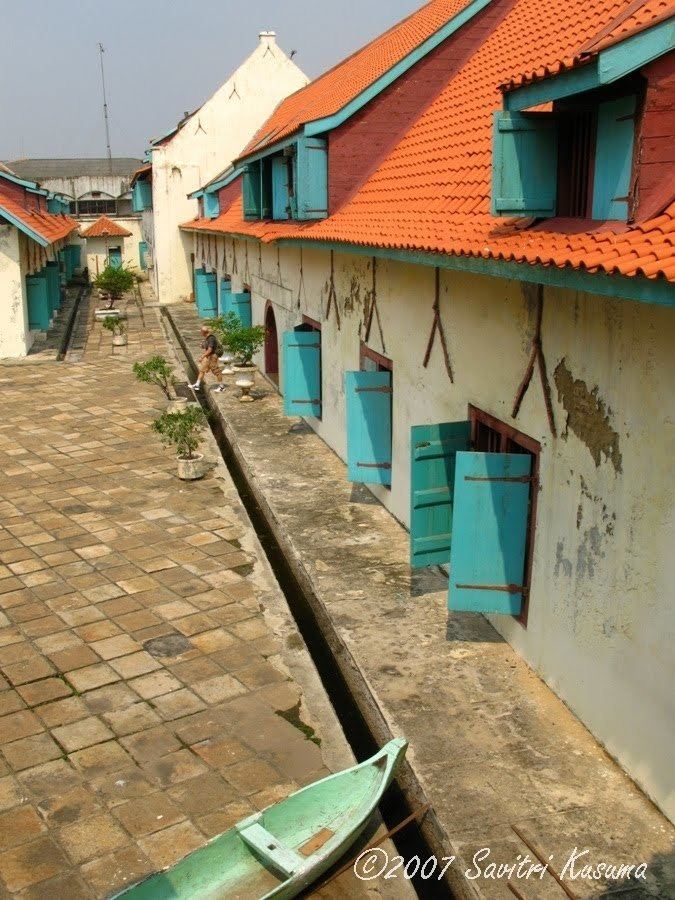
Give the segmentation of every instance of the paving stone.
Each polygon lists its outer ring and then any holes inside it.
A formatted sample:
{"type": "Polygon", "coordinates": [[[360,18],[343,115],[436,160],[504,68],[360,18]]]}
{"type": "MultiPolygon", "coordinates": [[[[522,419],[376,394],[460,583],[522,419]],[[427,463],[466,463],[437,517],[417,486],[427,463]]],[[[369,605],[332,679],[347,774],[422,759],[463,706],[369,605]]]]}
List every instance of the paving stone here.
{"type": "Polygon", "coordinates": [[[59,842],[73,862],[80,863],[93,858],[105,855],[126,845],[129,841],[123,830],[109,814],[98,814],[85,819],[81,819],[74,823],[63,827],[58,833],[59,842]]]}
{"type": "Polygon", "coordinates": [[[14,846],[27,843],[46,830],[40,818],[31,805],[26,804],[4,812],[0,816],[0,853],[14,846]]]}
{"type": "Polygon", "coordinates": [[[245,687],[231,675],[226,674],[217,677],[195,683],[192,687],[195,693],[208,702],[214,704],[230,699],[246,692],[245,687]]]}
{"type": "Polygon", "coordinates": [[[89,711],[81,699],[77,697],[70,697],[65,699],[43,705],[34,709],[34,711],[44,723],[49,728],[65,725],[86,717],[89,715],[89,711]]]}
{"type": "Polygon", "coordinates": [[[66,825],[77,821],[100,811],[100,805],[95,794],[85,786],[78,786],[69,791],[61,792],[39,802],[37,807],[41,816],[49,825],[53,827],[66,825]]]}
{"type": "Polygon", "coordinates": [[[253,805],[245,800],[237,800],[226,805],[217,811],[198,816],[195,821],[202,832],[210,839],[223,833],[245,818],[253,814],[257,811],[253,805]]]}
{"type": "Polygon", "coordinates": [[[248,759],[227,767],[222,774],[231,785],[241,794],[248,795],[255,793],[279,781],[279,774],[267,763],[261,759],[248,759]]]}
{"type": "Polygon", "coordinates": [[[105,660],[109,660],[139,651],[141,647],[137,642],[127,635],[120,635],[95,642],[90,645],[92,650],[105,660]]]}
{"type": "Polygon", "coordinates": [[[9,713],[14,712],[22,708],[26,705],[17,691],[11,690],[3,690],[0,694],[0,716],[4,716],[9,713]]]}
{"type": "MultiPolygon", "coordinates": [[[[133,845],[84,864],[81,868],[82,877],[89,883],[99,896],[109,896],[141,880],[155,869],[154,865],[142,851],[137,846],[133,845]]],[[[61,895],[63,897],[71,898],[67,895],[61,895]]]]}
{"type": "Polygon", "coordinates": [[[170,666],[174,674],[184,682],[190,685],[223,674],[222,667],[213,659],[208,657],[200,656],[199,657],[185,662],[175,663],[171,663],[170,666]]]}
{"type": "Polygon", "coordinates": [[[6,744],[37,733],[45,730],[40,720],[33,713],[28,710],[21,710],[0,718],[0,744],[6,744]]]}
{"type": "Polygon", "coordinates": [[[120,742],[138,762],[162,756],[180,748],[180,744],[164,726],[157,726],[128,736],[120,738],[120,742]]]}
{"type": "Polygon", "coordinates": [[[220,774],[213,771],[209,771],[171,787],[168,792],[176,804],[192,818],[214,811],[220,810],[229,803],[237,799],[237,793],[230,784],[226,782],[220,774]]]}
{"type": "Polygon", "coordinates": [[[197,712],[205,708],[205,703],[190,691],[186,689],[182,689],[163,695],[153,698],[153,705],[161,717],[166,720],[180,718],[197,712]]]}
{"type": "Polygon", "coordinates": [[[9,891],[14,892],[54,877],[67,868],[68,862],[61,850],[51,838],[42,836],[28,844],[19,846],[0,854],[0,876],[9,891]]]}
{"type": "Polygon", "coordinates": [[[132,760],[120,744],[115,741],[109,741],[106,743],[98,744],[70,754],[68,758],[74,767],[79,770],[88,778],[93,778],[104,773],[128,767],[132,760]]]}
{"type": "Polygon", "coordinates": [[[44,733],[22,739],[2,746],[2,752],[10,767],[17,771],[33,767],[42,763],[55,759],[61,755],[61,751],[48,734],[44,733]]]}
{"type": "MultiPolygon", "coordinates": [[[[110,664],[119,674],[123,679],[131,679],[143,675],[161,668],[161,664],[149,654],[145,651],[141,651],[129,655],[110,660],[110,664]]],[[[141,646],[132,641],[136,647],[141,646]]]]}
{"type": "Polygon", "coordinates": [[[100,658],[87,646],[80,643],[78,646],[60,650],[49,655],[52,662],[60,672],[69,672],[73,670],[86,667],[100,662],[100,658]]]}
{"type": "Polygon", "coordinates": [[[65,673],[67,680],[72,684],[74,688],[80,692],[88,691],[120,680],[120,676],[106,664],[97,664],[65,673]]]}
{"type": "Polygon", "coordinates": [[[174,803],[163,793],[155,793],[145,797],[128,801],[115,807],[114,814],[130,834],[135,837],[159,831],[187,818],[174,803]]]}
{"type": "Polygon", "coordinates": [[[140,847],[157,868],[163,868],[171,865],[202,845],[205,841],[203,836],[190,822],[183,822],[157,833],[138,839],[140,847]]]}
{"type": "Polygon", "coordinates": [[[76,873],[71,873],[47,880],[14,894],[15,900],[44,900],[48,898],[63,900],[90,900],[91,896],[90,890],[76,873]]]}
{"type": "Polygon", "coordinates": [[[2,667],[3,674],[12,685],[19,685],[38,680],[53,674],[54,670],[47,660],[39,657],[28,659],[2,667]]]}
{"type": "Polygon", "coordinates": [[[134,703],[138,703],[138,696],[124,684],[120,683],[115,683],[89,692],[84,695],[84,701],[91,712],[97,715],[121,709],[134,703]]]}
{"type": "Polygon", "coordinates": [[[181,688],[181,683],[169,673],[165,671],[159,671],[135,679],[128,683],[143,699],[151,699],[158,696],[181,688]]]}
{"type": "Polygon", "coordinates": [[[115,736],[102,721],[95,717],[89,717],[64,726],[57,727],[52,730],[52,735],[69,754],[76,751],[92,745],[101,743],[115,736]]]}
{"type": "Polygon", "coordinates": [[[146,760],[141,763],[144,771],[164,788],[195,777],[208,771],[207,765],[196,755],[188,749],[182,749],[157,758],[146,760]]]}
{"type": "Polygon", "coordinates": [[[72,692],[70,687],[60,678],[49,678],[43,680],[20,686],[17,689],[28,706],[33,706],[68,695],[72,692]]]}
{"type": "Polygon", "coordinates": [[[31,768],[19,773],[18,780],[28,792],[38,800],[53,796],[59,793],[68,791],[79,785],[82,780],[81,775],[77,772],[64,760],[60,759],[31,768]]]}
{"type": "Polygon", "coordinates": [[[18,805],[29,799],[25,790],[13,776],[7,775],[0,778],[0,812],[18,805]]]}
{"type": "Polygon", "coordinates": [[[213,768],[221,769],[246,759],[251,756],[251,751],[233,737],[214,737],[193,745],[191,749],[213,768]]]}

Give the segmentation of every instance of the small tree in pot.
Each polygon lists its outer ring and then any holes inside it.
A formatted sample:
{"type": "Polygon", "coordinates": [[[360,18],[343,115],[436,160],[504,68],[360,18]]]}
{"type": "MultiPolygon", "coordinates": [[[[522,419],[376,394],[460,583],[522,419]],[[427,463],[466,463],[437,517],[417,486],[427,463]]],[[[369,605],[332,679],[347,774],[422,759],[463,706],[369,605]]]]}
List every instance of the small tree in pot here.
{"type": "Polygon", "coordinates": [[[234,369],[244,369],[250,371],[255,371],[255,367],[252,362],[253,355],[263,346],[266,332],[265,327],[260,325],[244,327],[240,325],[237,329],[228,332],[224,340],[225,345],[239,360],[234,369]]]}
{"type": "Polygon", "coordinates": [[[153,421],[151,427],[158,434],[165,445],[173,445],[176,449],[178,464],[178,476],[183,480],[194,480],[203,476],[204,472],[202,463],[203,455],[196,452],[203,439],[202,433],[207,424],[206,415],[200,407],[195,405],[179,412],[166,412],[153,421]]]}
{"type": "Polygon", "coordinates": [[[125,323],[116,316],[106,316],[102,322],[102,327],[112,333],[112,346],[123,346],[127,345],[127,329],[125,323]]]}
{"type": "Polygon", "coordinates": [[[94,281],[94,285],[108,301],[108,306],[103,309],[113,310],[115,302],[121,298],[124,294],[132,289],[135,283],[136,278],[133,272],[129,268],[107,265],[96,277],[94,281]]]}
{"type": "Polygon", "coordinates": [[[187,398],[178,398],[175,391],[176,380],[171,365],[162,355],[154,355],[144,362],[135,362],[132,367],[133,373],[140,382],[157,385],[169,402],[168,411],[173,412],[183,410],[187,405],[187,398]]]}

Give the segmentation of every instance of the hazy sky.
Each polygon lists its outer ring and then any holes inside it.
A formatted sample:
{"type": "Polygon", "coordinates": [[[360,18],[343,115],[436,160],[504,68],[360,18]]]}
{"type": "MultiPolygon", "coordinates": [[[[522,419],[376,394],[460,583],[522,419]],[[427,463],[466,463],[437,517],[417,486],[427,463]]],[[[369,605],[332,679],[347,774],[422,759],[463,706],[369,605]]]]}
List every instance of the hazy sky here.
{"type": "Polygon", "coordinates": [[[104,44],[112,153],[116,156],[141,156],[149,138],[170,130],[186,110],[193,110],[211,94],[255,47],[259,30],[276,30],[278,42],[286,52],[297,50],[295,61],[311,79],[421,5],[423,0],[104,0],[0,0],[3,73],[0,83],[0,159],[30,157],[105,156],[105,142],[97,42],[104,44]]]}

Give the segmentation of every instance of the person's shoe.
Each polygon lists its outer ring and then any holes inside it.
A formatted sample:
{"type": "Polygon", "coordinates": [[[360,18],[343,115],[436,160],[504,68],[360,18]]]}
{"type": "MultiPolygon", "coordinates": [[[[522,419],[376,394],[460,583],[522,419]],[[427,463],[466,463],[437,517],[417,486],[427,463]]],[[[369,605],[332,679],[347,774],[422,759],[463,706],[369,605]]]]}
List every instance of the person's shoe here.
{"type": "Polygon", "coordinates": [[[218,384],[214,389],[214,393],[217,392],[224,392],[225,390],[225,385],[221,384],[218,384]]]}
{"type": "Polygon", "coordinates": [[[201,388],[201,386],[200,382],[195,382],[194,384],[190,384],[189,387],[194,390],[198,392],[201,388]]]}

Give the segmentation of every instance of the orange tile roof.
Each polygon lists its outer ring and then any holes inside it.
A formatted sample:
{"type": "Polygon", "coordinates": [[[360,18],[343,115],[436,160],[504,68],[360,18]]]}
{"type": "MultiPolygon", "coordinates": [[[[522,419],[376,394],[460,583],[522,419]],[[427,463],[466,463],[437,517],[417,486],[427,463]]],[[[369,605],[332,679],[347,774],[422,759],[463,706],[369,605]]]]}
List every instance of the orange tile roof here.
{"type": "Polygon", "coordinates": [[[55,214],[44,211],[39,211],[28,209],[14,197],[3,191],[0,181],[0,217],[5,213],[10,217],[21,222],[31,232],[49,244],[54,243],[66,237],[78,227],[78,223],[73,219],[63,214],[55,214]]]}
{"type": "Polygon", "coordinates": [[[105,237],[111,236],[120,237],[129,237],[133,234],[106,216],[103,215],[90,226],[80,233],[83,238],[105,237]]]}
{"type": "Polygon", "coordinates": [[[549,50],[550,41],[546,41],[541,47],[533,46],[531,55],[523,69],[509,75],[502,84],[502,89],[511,89],[556,75],[590,61],[599,51],[659,22],[675,15],[675,3],[671,0],[606,0],[605,8],[599,1],[595,13],[590,8],[587,20],[578,22],[573,30],[567,31],[560,27],[561,20],[550,22],[557,43],[556,49],[549,50]]]}
{"type": "Polygon", "coordinates": [[[495,218],[490,213],[492,154],[492,113],[503,106],[499,87],[511,72],[539,71],[537,61],[572,58],[575,49],[615,21],[620,12],[633,5],[627,0],[514,0],[498,0],[506,13],[472,57],[458,71],[385,160],[343,207],[321,222],[244,222],[241,201],[235,202],[215,220],[205,219],[183,225],[188,230],[249,235],[268,242],[284,237],[500,260],[634,276],[663,277],[675,282],[675,202],[664,195],[665,212],[637,225],[553,219],[528,228],[528,220],[495,218]]]}
{"type": "Polygon", "coordinates": [[[470,0],[431,0],[420,9],[310,83],[281,102],[272,115],[256,134],[242,155],[288,136],[299,129],[304,123],[335,114],[442,27],[468,4],[470,0]]]}

